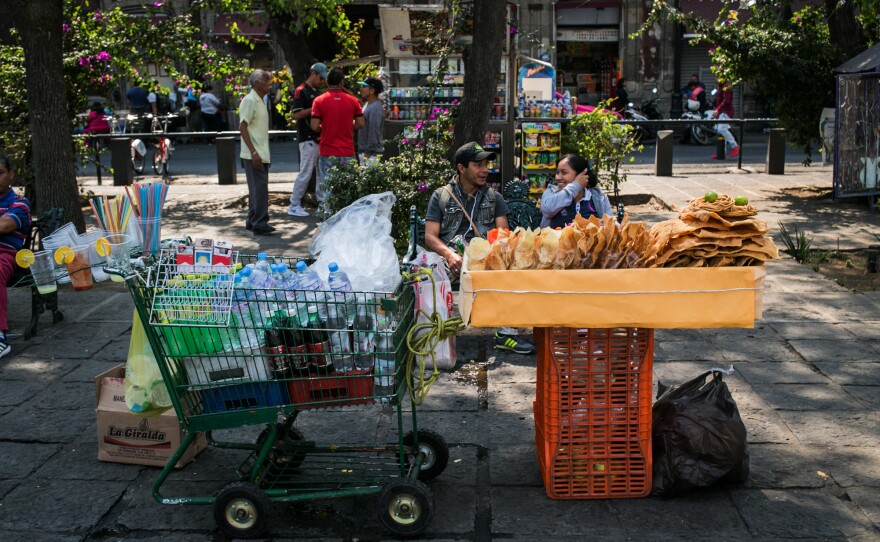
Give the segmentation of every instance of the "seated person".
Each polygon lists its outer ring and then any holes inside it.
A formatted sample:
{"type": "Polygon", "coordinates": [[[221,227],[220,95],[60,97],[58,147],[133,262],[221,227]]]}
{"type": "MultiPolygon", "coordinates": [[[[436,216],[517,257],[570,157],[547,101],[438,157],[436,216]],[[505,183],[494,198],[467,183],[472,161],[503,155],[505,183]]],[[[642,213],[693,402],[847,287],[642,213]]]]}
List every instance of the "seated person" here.
{"type": "MultiPolygon", "coordinates": [[[[469,142],[459,148],[454,154],[453,163],[456,173],[447,185],[437,189],[430,198],[425,219],[425,243],[428,249],[442,256],[447,262],[450,278],[454,283],[458,281],[463,259],[458,247],[465,244],[477,236],[485,238],[489,230],[496,228],[508,228],[509,209],[502,196],[487,184],[489,172],[488,161],[498,159],[496,154],[485,150],[477,142],[469,142]]],[[[500,328],[495,335],[495,347],[523,354],[534,353],[534,346],[518,337],[515,328],[500,328]]]]}
{"type": "Polygon", "coordinates": [[[606,214],[615,214],[608,197],[597,187],[599,179],[585,159],[575,154],[568,154],[557,161],[556,184],[548,186],[542,196],[540,205],[542,213],[541,227],[563,227],[572,222],[578,213],[586,218],[592,215],[600,219],[606,214]]]}
{"type": "Polygon", "coordinates": [[[96,101],[92,104],[91,109],[86,121],[86,125],[83,131],[84,134],[109,134],[111,131],[110,125],[107,119],[107,115],[101,103],[96,101]]]}
{"type": "Polygon", "coordinates": [[[0,152],[0,359],[10,353],[11,348],[5,334],[8,330],[7,309],[7,284],[13,275],[16,268],[15,255],[22,247],[30,226],[30,205],[27,199],[17,195],[11,188],[12,183],[15,177],[10,160],[4,153],[0,152]]]}

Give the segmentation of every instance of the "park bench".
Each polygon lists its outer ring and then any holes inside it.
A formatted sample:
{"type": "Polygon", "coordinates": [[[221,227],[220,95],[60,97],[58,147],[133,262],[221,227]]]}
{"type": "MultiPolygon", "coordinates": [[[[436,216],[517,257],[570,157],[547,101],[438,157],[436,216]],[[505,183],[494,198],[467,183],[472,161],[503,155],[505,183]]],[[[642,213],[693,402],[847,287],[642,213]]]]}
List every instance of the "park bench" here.
{"type": "MultiPolygon", "coordinates": [[[[17,267],[8,284],[12,287],[29,287],[31,291],[31,319],[24,331],[23,336],[27,340],[37,334],[40,315],[48,310],[52,312],[53,324],[63,320],[63,314],[59,311],[57,291],[49,294],[43,294],[39,293],[36,286],[31,279],[28,270],[17,267]]],[[[60,227],[63,213],[63,208],[54,208],[31,220],[31,227],[22,246],[36,252],[44,249],[42,240],[60,227]]]]}

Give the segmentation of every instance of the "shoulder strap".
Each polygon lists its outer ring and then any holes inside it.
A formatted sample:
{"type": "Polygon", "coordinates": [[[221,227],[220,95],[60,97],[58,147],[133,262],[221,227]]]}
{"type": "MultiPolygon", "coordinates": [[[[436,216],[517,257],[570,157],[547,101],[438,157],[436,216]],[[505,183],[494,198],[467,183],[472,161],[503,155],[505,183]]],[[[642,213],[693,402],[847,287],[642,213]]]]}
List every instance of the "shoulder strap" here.
{"type": "Polygon", "coordinates": [[[447,184],[444,188],[454,200],[460,208],[469,222],[475,234],[480,235],[480,231],[474,223],[471,217],[466,210],[464,206],[454,193],[447,184]]]}

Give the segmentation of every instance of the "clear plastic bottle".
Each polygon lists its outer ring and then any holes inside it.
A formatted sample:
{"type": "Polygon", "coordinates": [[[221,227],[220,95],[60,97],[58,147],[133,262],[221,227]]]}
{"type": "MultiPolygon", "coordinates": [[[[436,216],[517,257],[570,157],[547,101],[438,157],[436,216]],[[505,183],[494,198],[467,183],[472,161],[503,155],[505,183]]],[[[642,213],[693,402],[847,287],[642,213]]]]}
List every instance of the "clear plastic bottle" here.
{"type": "Polygon", "coordinates": [[[313,305],[317,306],[319,314],[326,322],[327,314],[327,306],[323,291],[325,288],[323,282],[318,274],[313,270],[308,268],[304,261],[300,261],[296,263],[298,285],[297,286],[297,312],[302,323],[308,321],[308,306],[313,305]]]}
{"type": "Polygon", "coordinates": [[[339,268],[335,262],[331,262],[328,266],[329,271],[328,282],[329,289],[334,292],[336,308],[340,310],[344,310],[344,315],[348,326],[352,325],[355,317],[356,307],[356,301],[351,282],[347,274],[339,268]]]}
{"type": "Polygon", "coordinates": [[[367,304],[358,304],[356,307],[356,316],[353,323],[354,345],[354,365],[356,370],[363,371],[370,371],[373,367],[373,352],[375,344],[375,332],[374,323],[371,311],[372,306],[367,304]]]}
{"type": "Polygon", "coordinates": [[[376,335],[376,347],[374,375],[374,394],[381,402],[386,403],[390,401],[394,391],[395,355],[394,352],[393,337],[393,333],[379,331],[376,335]]]}
{"type": "Polygon", "coordinates": [[[259,348],[263,342],[262,334],[257,334],[251,312],[251,305],[257,306],[253,299],[253,294],[248,285],[247,281],[245,281],[240,273],[235,275],[234,286],[232,312],[232,317],[233,325],[237,330],[239,342],[243,348],[259,348]]]}
{"type": "Polygon", "coordinates": [[[351,337],[351,333],[348,329],[348,324],[345,317],[345,313],[342,309],[342,305],[328,304],[328,311],[327,326],[329,334],[330,346],[333,364],[337,372],[350,373],[354,368],[354,357],[352,356],[351,337]]]}

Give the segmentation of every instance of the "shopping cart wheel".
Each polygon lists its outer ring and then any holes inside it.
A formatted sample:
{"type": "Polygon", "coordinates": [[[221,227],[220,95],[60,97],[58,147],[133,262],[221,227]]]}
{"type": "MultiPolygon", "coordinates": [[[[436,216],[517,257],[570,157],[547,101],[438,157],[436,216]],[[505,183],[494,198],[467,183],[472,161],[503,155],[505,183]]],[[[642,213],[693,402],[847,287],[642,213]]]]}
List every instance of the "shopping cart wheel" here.
{"type": "MultiPolygon", "coordinates": [[[[306,439],[299,429],[291,426],[285,433],[284,428],[284,424],[280,423],[277,426],[278,435],[269,456],[270,461],[280,466],[281,464],[288,468],[298,468],[305,459],[306,454],[302,449],[301,443],[306,439]]],[[[259,435],[256,442],[261,447],[268,435],[269,428],[265,428],[259,435]]]]}
{"type": "Polygon", "coordinates": [[[249,482],[234,482],[223,488],[217,497],[214,506],[214,516],[216,524],[222,532],[233,538],[258,538],[268,526],[269,504],[268,496],[257,486],[249,482]]]}
{"type": "MultiPolygon", "coordinates": [[[[449,457],[449,451],[448,446],[443,437],[439,434],[435,432],[427,430],[419,430],[418,435],[419,451],[422,455],[422,462],[418,477],[419,480],[428,481],[440,475],[445,469],[448,463],[449,457]]],[[[415,441],[413,432],[411,431],[404,436],[403,443],[407,446],[413,446],[415,441]]],[[[406,454],[407,463],[410,465],[414,462],[414,454],[406,454]]]]}
{"type": "Polygon", "coordinates": [[[379,498],[378,507],[379,520],[389,531],[400,536],[413,536],[421,534],[432,521],[434,510],[434,500],[431,492],[427,485],[420,481],[407,478],[400,478],[386,485],[379,498]]]}

